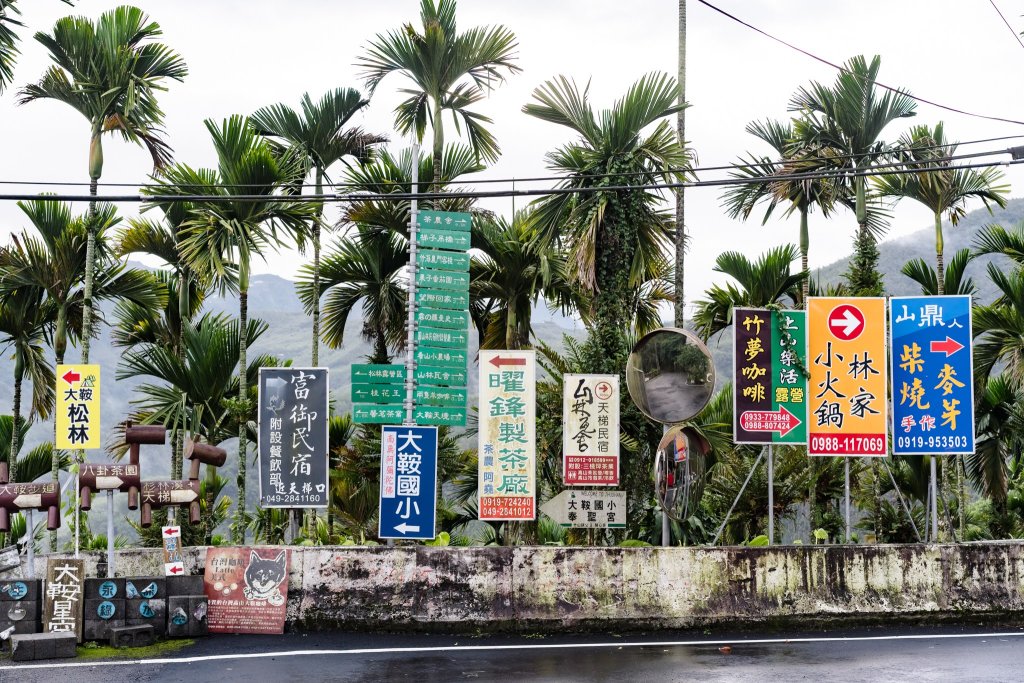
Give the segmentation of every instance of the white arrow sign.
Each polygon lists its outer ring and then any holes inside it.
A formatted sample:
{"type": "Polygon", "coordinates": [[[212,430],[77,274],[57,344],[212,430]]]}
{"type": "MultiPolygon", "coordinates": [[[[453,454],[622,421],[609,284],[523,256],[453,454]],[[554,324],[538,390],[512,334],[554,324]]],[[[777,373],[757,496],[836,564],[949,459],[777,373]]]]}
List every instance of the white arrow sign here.
{"type": "Polygon", "coordinates": [[[861,324],[861,322],[849,309],[843,310],[843,315],[841,319],[840,318],[829,320],[832,327],[843,328],[843,335],[850,338],[861,324]]]}
{"type": "Polygon", "coordinates": [[[170,493],[170,500],[174,503],[189,503],[197,499],[197,495],[196,492],[190,489],[183,489],[179,490],[172,490],[170,493]]]}
{"type": "Polygon", "coordinates": [[[29,508],[37,508],[41,506],[41,494],[21,494],[16,497],[13,502],[16,507],[24,509],[29,508]]]}
{"type": "Polygon", "coordinates": [[[416,533],[420,531],[420,527],[417,525],[409,525],[403,521],[402,523],[394,527],[396,531],[403,534],[410,533],[416,533]]]}
{"type": "Polygon", "coordinates": [[[603,490],[564,490],[541,506],[541,511],[563,527],[590,528],[625,528],[627,495],[625,491],[603,490]]]}
{"type": "Polygon", "coordinates": [[[105,490],[118,489],[123,484],[123,480],[121,478],[113,476],[96,476],[96,490],[105,490]]]}

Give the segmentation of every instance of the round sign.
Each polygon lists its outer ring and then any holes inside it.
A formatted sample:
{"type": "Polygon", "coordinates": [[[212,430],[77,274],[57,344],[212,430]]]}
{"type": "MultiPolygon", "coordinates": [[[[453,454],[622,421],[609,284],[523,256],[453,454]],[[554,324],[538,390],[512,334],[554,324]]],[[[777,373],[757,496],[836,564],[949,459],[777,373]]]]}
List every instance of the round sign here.
{"type": "Polygon", "coordinates": [[[611,383],[604,381],[599,381],[595,387],[595,394],[599,400],[605,401],[611,398],[613,391],[611,383]]]}
{"type": "Polygon", "coordinates": [[[858,308],[850,304],[841,304],[833,309],[828,316],[828,328],[832,335],[843,341],[849,341],[857,338],[863,332],[865,325],[864,313],[858,308]]]}
{"type": "Polygon", "coordinates": [[[116,611],[115,605],[109,601],[104,601],[97,606],[97,614],[101,619],[108,620],[113,617],[116,611]]]}
{"type": "Polygon", "coordinates": [[[126,597],[130,599],[133,598],[139,597],[139,593],[135,586],[133,582],[129,581],[126,584],[126,597]]]}
{"type": "Polygon", "coordinates": [[[117,585],[112,581],[105,581],[100,586],[98,591],[101,598],[107,599],[111,599],[115,597],[117,593],[117,585]]]}
{"type": "Polygon", "coordinates": [[[156,596],[158,591],[158,585],[154,582],[152,582],[144,588],[141,592],[142,597],[148,598],[152,598],[156,596]]]}
{"type": "Polygon", "coordinates": [[[8,585],[7,590],[9,597],[13,600],[21,600],[28,594],[28,586],[23,582],[17,581],[8,585]]]}
{"type": "Polygon", "coordinates": [[[183,609],[179,607],[171,617],[171,621],[176,625],[181,626],[187,623],[188,617],[186,613],[183,609]]]}
{"type": "Polygon", "coordinates": [[[715,368],[710,352],[701,340],[688,331],[674,328],[662,328],[646,335],[639,340],[628,357],[626,371],[627,389],[635,405],[650,419],[665,424],[676,424],[691,419],[706,406],[715,389],[715,368]]]}
{"type": "Polygon", "coordinates": [[[27,615],[27,611],[20,605],[15,605],[10,608],[7,614],[9,619],[15,622],[23,620],[27,615]]]}
{"type": "Polygon", "coordinates": [[[151,618],[155,615],[155,611],[148,601],[142,601],[139,606],[139,612],[142,617],[147,618],[151,618]]]}

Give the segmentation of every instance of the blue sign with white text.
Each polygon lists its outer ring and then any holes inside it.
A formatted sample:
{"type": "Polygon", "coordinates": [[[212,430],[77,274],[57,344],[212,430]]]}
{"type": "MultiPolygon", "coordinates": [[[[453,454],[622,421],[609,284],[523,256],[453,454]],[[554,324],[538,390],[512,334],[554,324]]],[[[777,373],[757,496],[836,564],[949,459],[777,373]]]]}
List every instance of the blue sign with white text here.
{"type": "Polygon", "coordinates": [[[971,296],[946,296],[896,297],[890,299],[893,438],[893,453],[900,455],[925,454],[972,454],[975,448],[972,369],[971,296]]]}
{"type": "Polygon", "coordinates": [[[379,538],[429,540],[435,538],[437,463],[437,428],[420,426],[383,426],[381,437],[381,460],[379,538]]]}

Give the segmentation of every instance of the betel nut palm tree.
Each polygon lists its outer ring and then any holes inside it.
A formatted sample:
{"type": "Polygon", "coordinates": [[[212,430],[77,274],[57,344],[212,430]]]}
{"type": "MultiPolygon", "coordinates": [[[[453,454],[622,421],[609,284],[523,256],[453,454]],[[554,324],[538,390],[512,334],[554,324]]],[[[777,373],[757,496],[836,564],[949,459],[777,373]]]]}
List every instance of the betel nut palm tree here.
{"type": "Polygon", "coordinates": [[[400,29],[377,35],[358,62],[371,96],[385,77],[393,73],[402,73],[411,84],[400,91],[408,97],[395,108],[396,130],[403,135],[413,132],[419,141],[423,140],[428,124],[432,130],[433,183],[437,181],[442,172],[441,163],[444,149],[445,131],[442,116],[447,110],[453,117],[456,131],[461,133],[463,126],[470,145],[478,159],[493,163],[499,156],[499,145],[488,127],[491,119],[469,108],[484,99],[488,90],[504,82],[505,76],[521,71],[515,63],[517,44],[515,35],[505,26],[475,27],[461,33],[456,29],[456,0],[421,0],[420,14],[422,29],[407,23],[400,29]]]}
{"type": "MultiPolygon", "coordinates": [[[[187,74],[185,61],[168,46],[154,40],[163,34],[160,27],[138,8],[123,5],[102,14],[95,22],[85,17],[66,17],[57,21],[51,34],[38,32],[34,38],[48,49],[53,63],[37,83],[25,86],[19,93],[19,104],[46,99],[63,102],[87,118],[90,130],[88,164],[91,197],[95,197],[103,168],[102,138],[105,133],[119,133],[125,140],[146,146],[151,155],[154,168],[163,168],[170,160],[172,151],[162,136],[163,113],[157,102],[157,92],[164,90],[166,80],[182,81],[187,74]]],[[[92,304],[96,256],[96,199],[90,202],[87,239],[82,347],[82,360],[87,364],[93,328],[92,304]]]]}
{"type": "MultiPolygon", "coordinates": [[[[259,109],[251,117],[252,124],[259,133],[272,139],[299,155],[314,173],[316,197],[322,196],[325,179],[329,181],[327,171],[332,165],[346,157],[352,157],[361,163],[372,158],[374,147],[385,142],[387,138],[366,132],[359,127],[349,125],[351,118],[370,103],[357,90],[350,88],[337,88],[326,93],[315,103],[307,92],[300,100],[301,112],[281,103],[259,109]]],[[[316,214],[308,228],[308,236],[312,242],[313,254],[312,270],[314,289],[319,287],[321,248],[321,231],[323,223],[323,203],[318,201],[316,214]]],[[[319,298],[312,301],[312,365],[316,367],[319,363],[320,309],[319,298]]]]}

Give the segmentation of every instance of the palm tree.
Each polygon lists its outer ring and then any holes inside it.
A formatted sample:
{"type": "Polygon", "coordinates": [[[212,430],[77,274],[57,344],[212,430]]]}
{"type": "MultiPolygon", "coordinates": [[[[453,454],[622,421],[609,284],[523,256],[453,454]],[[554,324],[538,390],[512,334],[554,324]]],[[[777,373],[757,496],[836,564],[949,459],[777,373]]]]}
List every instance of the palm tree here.
{"type": "MultiPolygon", "coordinates": [[[[53,99],[71,106],[88,120],[90,128],[89,164],[90,194],[94,198],[103,169],[102,134],[118,131],[126,141],[147,146],[156,170],[170,162],[170,148],[162,137],[163,112],[158,106],[156,92],[165,89],[165,79],[182,81],[187,74],[185,62],[170,47],[152,40],[163,34],[160,27],[136,7],[122,6],[102,14],[96,22],[84,17],[66,17],[57,21],[51,34],[39,32],[34,37],[47,48],[54,63],[37,83],[24,87],[19,94],[19,104],[45,99],[53,99]]],[[[87,237],[83,322],[82,361],[88,364],[90,343],[93,332],[92,303],[96,264],[97,206],[94,199],[90,204],[87,237]]]]}
{"type": "Polygon", "coordinates": [[[856,56],[845,62],[832,88],[813,81],[808,87],[800,87],[790,100],[789,109],[800,114],[794,123],[794,138],[798,147],[820,150],[831,149],[834,153],[822,157],[816,164],[821,169],[841,169],[853,173],[852,192],[858,225],[857,242],[864,259],[850,273],[855,295],[881,295],[881,277],[877,271],[877,250],[871,251],[875,241],[870,230],[867,192],[865,175],[879,158],[891,153],[891,147],[879,139],[885,128],[895,120],[915,115],[916,102],[903,91],[886,90],[880,94],[876,81],[881,59],[877,55],[869,62],[862,56],[856,56]]]}
{"type": "Polygon", "coordinates": [[[593,321],[588,342],[594,364],[590,372],[621,372],[628,352],[622,321],[630,319],[631,294],[641,287],[649,270],[646,264],[664,254],[674,235],[671,216],[660,208],[662,195],[647,190],[611,191],[601,189],[608,185],[646,185],[678,181],[690,159],[667,118],[684,106],[678,103],[678,89],[673,77],[655,73],[640,78],[611,109],[596,114],[588,100],[588,89],[581,90],[565,76],[545,83],[533,92],[534,101],[522,109],[528,115],[569,128],[580,138],[546,155],[549,169],[568,176],[558,187],[578,191],[552,195],[537,201],[535,217],[541,236],[555,242],[564,235],[570,279],[592,302],[584,316],[593,321]],[[648,126],[655,126],[649,134],[643,135],[648,126]]]}
{"type": "MultiPolygon", "coordinates": [[[[809,248],[809,214],[816,206],[822,211],[823,217],[828,217],[839,199],[840,190],[835,179],[826,178],[792,179],[788,177],[799,173],[803,159],[816,156],[825,151],[795,146],[793,125],[772,120],[750,122],[745,130],[769,145],[779,161],[749,154],[737,171],[730,174],[733,178],[745,181],[729,188],[723,195],[724,206],[729,217],[747,220],[757,204],[766,204],[766,209],[762,221],[763,226],[778,207],[784,207],[786,217],[797,211],[800,218],[799,241],[802,271],[809,272],[808,258],[809,248]]],[[[804,279],[801,301],[805,303],[808,297],[809,279],[804,279]]]]}
{"type": "Polygon", "coordinates": [[[943,284],[940,290],[937,269],[932,267],[928,262],[920,258],[909,261],[902,266],[901,273],[910,278],[919,284],[924,295],[938,295],[942,293],[954,295],[968,295],[973,296],[977,294],[977,288],[972,277],[966,276],[966,268],[973,257],[970,250],[965,248],[957,251],[950,260],[943,273],[943,284]]]}
{"type": "Polygon", "coordinates": [[[247,525],[245,509],[247,434],[244,416],[249,412],[248,380],[245,373],[247,341],[241,330],[247,330],[248,293],[252,259],[269,247],[283,244],[283,238],[299,236],[316,213],[311,203],[284,198],[280,192],[302,181],[306,169],[299,157],[277,155],[270,143],[257,134],[245,117],[233,116],[218,125],[212,120],[205,121],[218,157],[217,170],[194,170],[183,164],[167,168],[153,193],[183,196],[194,195],[217,197],[210,201],[196,202],[182,224],[185,235],[179,245],[181,255],[188,266],[209,282],[224,284],[236,271],[239,296],[239,397],[231,406],[237,420],[239,442],[238,483],[239,496],[233,528],[233,541],[242,543],[247,525]]]}
{"type": "MultiPolygon", "coordinates": [[[[337,88],[327,93],[315,104],[307,93],[301,97],[301,114],[287,105],[277,104],[257,110],[251,117],[253,125],[260,134],[276,140],[301,156],[306,164],[313,169],[315,178],[315,195],[321,198],[328,168],[343,158],[351,156],[361,163],[371,159],[374,146],[386,142],[387,138],[366,132],[358,127],[347,127],[351,118],[370,103],[357,90],[337,88]]],[[[321,251],[321,227],[323,223],[323,202],[317,202],[317,211],[308,231],[313,246],[314,258],[312,268],[314,290],[318,289],[321,251]]],[[[313,301],[312,366],[318,366],[319,350],[320,307],[318,299],[313,301]]]]}
{"type": "Polygon", "coordinates": [[[421,32],[411,24],[406,24],[399,30],[377,35],[358,62],[371,95],[385,77],[392,73],[401,73],[411,82],[411,87],[401,91],[408,96],[395,110],[397,131],[403,135],[413,132],[422,143],[428,123],[433,131],[433,175],[429,176],[433,184],[441,176],[444,145],[443,112],[452,113],[457,132],[465,126],[469,143],[477,159],[493,162],[499,157],[499,148],[496,140],[487,127],[491,119],[468,108],[483,100],[491,88],[504,82],[504,73],[511,74],[521,71],[514,62],[517,45],[515,35],[505,26],[477,27],[461,33],[456,30],[456,0],[421,0],[421,32]]]}
{"type": "Polygon", "coordinates": [[[531,320],[533,308],[542,296],[555,305],[566,307],[572,304],[573,294],[566,278],[565,262],[550,242],[542,240],[528,210],[521,210],[510,222],[503,218],[479,221],[473,227],[473,247],[482,254],[471,263],[470,299],[479,302],[480,318],[483,333],[481,348],[519,349],[528,347],[532,331],[531,320]]]}
{"type": "Polygon", "coordinates": [[[972,198],[980,199],[991,213],[993,203],[1004,208],[1009,186],[996,184],[1005,176],[996,168],[977,169],[957,168],[949,158],[955,155],[958,144],[945,140],[943,123],[939,122],[933,129],[926,125],[914,126],[898,140],[899,158],[903,163],[901,170],[921,170],[913,173],[883,174],[872,179],[879,195],[896,199],[907,198],[920,202],[932,212],[934,220],[937,295],[945,294],[944,259],[944,245],[942,219],[944,212],[954,228],[965,214],[967,201],[972,198]]]}
{"type": "Polygon", "coordinates": [[[694,317],[694,323],[697,333],[706,341],[716,334],[732,325],[731,315],[734,307],[762,308],[775,304],[794,303],[800,295],[800,284],[807,279],[807,272],[791,273],[792,263],[800,256],[797,248],[790,243],[769,250],[753,262],[740,252],[724,252],[717,257],[714,270],[731,276],[737,284],[714,285],[705,293],[706,299],[698,302],[698,309],[694,317]]]}
{"type": "MultiPolygon", "coordinates": [[[[5,296],[0,305],[0,344],[13,348],[14,368],[13,403],[13,420],[9,445],[9,452],[16,455],[20,449],[24,423],[21,414],[22,388],[26,375],[32,384],[32,397],[29,413],[29,420],[36,416],[46,420],[53,408],[55,397],[55,379],[53,369],[47,361],[44,351],[44,336],[54,321],[53,306],[44,305],[42,292],[32,288],[22,288],[5,296]]],[[[8,459],[10,481],[17,481],[16,459],[8,459]]]]}

